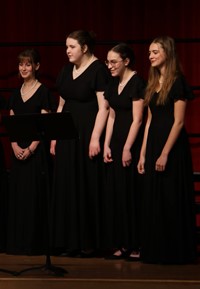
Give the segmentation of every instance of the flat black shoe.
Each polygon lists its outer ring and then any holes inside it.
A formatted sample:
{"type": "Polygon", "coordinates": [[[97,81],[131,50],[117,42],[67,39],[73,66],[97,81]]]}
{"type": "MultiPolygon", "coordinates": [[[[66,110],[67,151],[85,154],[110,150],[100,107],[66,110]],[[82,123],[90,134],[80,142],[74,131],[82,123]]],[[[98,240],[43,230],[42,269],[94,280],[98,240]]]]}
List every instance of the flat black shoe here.
{"type": "Polygon", "coordinates": [[[80,258],[91,258],[95,257],[96,253],[95,255],[95,251],[85,252],[86,251],[81,251],[80,254],[80,258]]]}
{"type": "Polygon", "coordinates": [[[76,249],[78,250],[70,250],[62,254],[61,256],[66,257],[78,257],[80,254],[80,250],[76,249]]]}
{"type": "Polygon", "coordinates": [[[126,259],[126,261],[131,262],[136,262],[140,261],[140,253],[138,252],[134,254],[133,251],[126,259]]]}
{"type": "Polygon", "coordinates": [[[136,257],[128,256],[130,257],[126,258],[126,261],[129,262],[137,262],[141,260],[140,257],[136,257]]]}
{"type": "Polygon", "coordinates": [[[127,249],[127,251],[121,250],[123,249],[120,249],[116,251],[120,251],[120,255],[117,255],[113,254],[105,257],[106,260],[117,260],[126,259],[130,253],[127,249]]]}

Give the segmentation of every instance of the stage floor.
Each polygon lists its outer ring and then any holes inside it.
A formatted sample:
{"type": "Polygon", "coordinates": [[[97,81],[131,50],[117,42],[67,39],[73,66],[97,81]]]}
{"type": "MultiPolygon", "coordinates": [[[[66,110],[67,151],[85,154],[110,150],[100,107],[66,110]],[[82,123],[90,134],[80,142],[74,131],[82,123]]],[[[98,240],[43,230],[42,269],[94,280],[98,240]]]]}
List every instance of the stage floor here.
{"type": "Polygon", "coordinates": [[[0,289],[73,289],[148,289],[183,289],[181,288],[195,289],[200,288],[200,262],[193,265],[155,265],[143,264],[140,262],[129,262],[122,260],[118,261],[106,260],[103,258],[80,258],[58,257],[51,257],[51,265],[67,271],[63,276],[58,276],[54,274],[54,270],[47,270],[46,256],[17,256],[0,254],[0,289]]]}

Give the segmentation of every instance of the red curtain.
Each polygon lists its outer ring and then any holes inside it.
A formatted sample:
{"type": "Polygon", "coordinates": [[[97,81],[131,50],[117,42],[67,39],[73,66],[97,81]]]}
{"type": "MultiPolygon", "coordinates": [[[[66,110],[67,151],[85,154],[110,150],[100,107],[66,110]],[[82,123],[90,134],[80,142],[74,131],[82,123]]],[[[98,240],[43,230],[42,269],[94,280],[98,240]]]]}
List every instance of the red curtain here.
{"type": "MultiPolygon", "coordinates": [[[[96,54],[100,59],[105,60],[108,49],[115,43],[121,41],[129,41],[135,50],[136,58],[136,65],[139,73],[146,78],[149,66],[148,55],[148,47],[151,40],[160,35],[168,35],[174,38],[177,42],[177,48],[184,70],[186,76],[191,86],[196,87],[195,93],[197,98],[189,104],[186,119],[187,128],[190,133],[200,133],[199,122],[199,117],[200,91],[198,87],[200,83],[200,18],[199,14],[200,8],[200,0],[156,0],[152,1],[146,0],[79,0],[73,1],[59,0],[55,1],[39,0],[7,0],[0,4],[0,21],[1,25],[0,34],[1,61],[0,72],[0,96],[9,97],[9,90],[20,84],[17,75],[17,56],[20,51],[28,46],[32,47],[36,46],[42,57],[40,73],[41,73],[41,80],[53,90],[55,84],[55,80],[58,72],[67,59],[65,52],[65,39],[67,34],[76,29],[82,29],[93,30],[97,36],[97,41],[96,54]]],[[[200,138],[191,138],[191,144],[195,171],[200,171],[200,138]]]]}

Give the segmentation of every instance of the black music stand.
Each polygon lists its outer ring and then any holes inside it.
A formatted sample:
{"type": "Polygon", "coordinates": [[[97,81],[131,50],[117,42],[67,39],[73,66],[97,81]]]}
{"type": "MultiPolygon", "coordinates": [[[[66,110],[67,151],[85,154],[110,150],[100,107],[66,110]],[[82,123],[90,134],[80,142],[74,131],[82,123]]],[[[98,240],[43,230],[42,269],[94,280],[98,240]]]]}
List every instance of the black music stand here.
{"type": "Polygon", "coordinates": [[[2,119],[2,124],[4,125],[8,135],[11,141],[30,140],[37,140],[68,139],[72,139],[77,138],[78,135],[70,112],[66,112],[58,113],[52,112],[54,113],[38,113],[26,114],[3,116],[2,119]]]}
{"type": "MultiPolygon", "coordinates": [[[[63,112],[61,113],[27,114],[19,115],[3,116],[2,121],[3,124],[11,141],[30,140],[41,140],[46,141],[46,140],[69,139],[74,139],[78,137],[78,136],[71,114],[68,112],[63,112]]],[[[25,269],[19,272],[7,272],[9,273],[13,273],[13,275],[19,275],[25,272],[32,270],[42,269],[48,272],[57,276],[64,276],[65,273],[69,273],[66,270],[60,267],[53,266],[51,262],[50,254],[46,254],[46,264],[38,267],[33,267],[25,269]]],[[[49,244],[47,244],[47,248],[49,248],[49,244]]],[[[49,227],[47,231],[49,232],[49,227]]],[[[3,272],[6,271],[2,269],[3,272]]]]}

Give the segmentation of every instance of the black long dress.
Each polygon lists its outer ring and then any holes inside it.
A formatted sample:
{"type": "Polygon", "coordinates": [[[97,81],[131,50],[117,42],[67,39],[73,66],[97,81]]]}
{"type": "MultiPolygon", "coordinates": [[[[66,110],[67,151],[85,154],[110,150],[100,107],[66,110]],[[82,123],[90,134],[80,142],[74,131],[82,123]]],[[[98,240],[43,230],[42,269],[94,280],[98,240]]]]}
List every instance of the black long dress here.
{"type": "Polygon", "coordinates": [[[180,76],[174,83],[170,91],[167,104],[163,106],[156,105],[157,93],[155,93],[150,104],[150,108],[152,115],[152,120],[149,129],[146,152],[145,172],[144,179],[143,210],[143,222],[142,249],[141,254],[143,262],[150,263],[179,264],[191,262],[195,260],[196,253],[195,238],[195,224],[194,201],[193,174],[191,155],[187,133],[184,127],[181,132],[169,155],[165,172],[159,172],[155,171],[155,163],[161,152],[167,139],[174,121],[174,101],[181,99],[189,99],[194,97],[184,78],[180,76]]]}
{"type": "MultiPolygon", "coordinates": [[[[6,233],[6,201],[8,185],[8,180],[7,167],[5,155],[5,147],[3,142],[4,142],[3,138],[5,136],[0,137],[0,201],[0,233],[0,252],[4,252],[5,251],[6,233]]],[[[5,99],[1,96],[0,97],[0,109],[3,110],[7,108],[6,105],[7,103],[5,99]]]]}
{"type": "MultiPolygon", "coordinates": [[[[48,231],[48,213],[49,189],[48,166],[45,142],[41,141],[33,155],[23,161],[18,160],[13,153],[11,168],[10,170],[9,183],[7,223],[7,244],[6,253],[11,254],[20,254],[35,255],[47,253],[48,231]]],[[[23,101],[19,90],[16,90],[11,97],[9,108],[13,110],[15,115],[31,113],[40,113],[42,109],[49,110],[49,99],[50,91],[42,84],[33,95],[27,101],[23,101]]],[[[32,142],[31,141],[22,141],[18,142],[21,147],[26,147],[32,142]]]]}
{"type": "Polygon", "coordinates": [[[54,183],[52,201],[53,208],[52,235],[52,248],[64,250],[85,249],[91,248],[95,249],[99,247],[100,229],[99,230],[100,214],[99,198],[102,191],[102,171],[103,161],[102,152],[92,160],[88,157],[89,148],[89,144],[95,121],[98,110],[96,91],[104,91],[109,77],[106,67],[97,59],[77,78],[73,80],[72,73],[73,65],[70,63],[65,66],[58,77],[57,86],[60,94],[65,101],[63,111],[70,111],[74,121],[78,134],[78,139],[68,140],[58,140],[56,145],[55,166],[54,183]]]}
{"type": "Polygon", "coordinates": [[[122,156],[123,148],[127,138],[133,119],[132,106],[135,105],[133,101],[143,98],[145,83],[143,79],[138,74],[134,74],[119,95],[118,90],[119,78],[113,78],[105,92],[105,96],[113,110],[115,111],[115,118],[110,145],[113,161],[112,163],[107,164],[104,203],[104,207],[105,211],[104,216],[105,220],[104,225],[105,234],[104,235],[104,248],[119,248],[124,247],[128,249],[133,249],[138,250],[140,246],[140,220],[139,216],[140,210],[140,176],[137,171],[137,166],[143,134],[143,124],[141,127],[137,136],[136,140],[132,146],[131,150],[132,158],[132,164],[128,167],[122,167],[122,156]]]}

